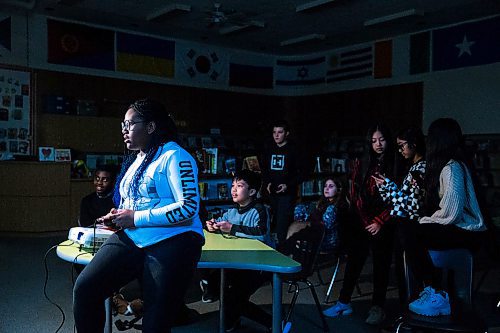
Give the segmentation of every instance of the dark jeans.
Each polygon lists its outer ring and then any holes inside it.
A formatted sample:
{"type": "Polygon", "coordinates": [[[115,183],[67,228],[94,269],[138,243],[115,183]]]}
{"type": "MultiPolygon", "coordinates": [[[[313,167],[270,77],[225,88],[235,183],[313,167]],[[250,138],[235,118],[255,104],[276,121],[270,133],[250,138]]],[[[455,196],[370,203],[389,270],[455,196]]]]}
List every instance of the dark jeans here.
{"type": "Polygon", "coordinates": [[[444,225],[433,223],[420,224],[415,221],[407,221],[411,223],[403,223],[398,225],[398,233],[406,258],[407,264],[415,277],[416,281],[422,282],[435,288],[440,289],[441,275],[439,271],[435,269],[427,249],[442,250],[457,248],[466,248],[474,252],[480,245],[484,235],[484,232],[469,231],[458,227],[454,225],[444,225]]]}
{"type": "Polygon", "coordinates": [[[143,332],[148,333],[170,333],[173,319],[177,316],[179,308],[193,275],[201,255],[201,248],[203,244],[203,237],[193,232],[186,232],[145,248],[139,248],[133,242],[123,231],[119,231],[110,237],[78,277],[74,289],[73,308],[76,326],[78,333],[91,333],[102,332],[104,328],[105,316],[104,301],[122,286],[136,278],[142,281],[144,305],[143,332]]]}
{"type": "MultiPolygon", "coordinates": [[[[250,297],[267,281],[271,281],[271,273],[261,271],[247,270],[225,269],[225,302],[226,328],[232,327],[237,320],[242,316],[244,316],[263,325],[268,328],[272,326],[272,316],[266,312],[259,306],[250,301],[250,297]]],[[[211,293],[218,296],[220,292],[220,269],[200,269],[200,278],[207,280],[211,293]]]]}
{"type": "Polygon", "coordinates": [[[248,270],[238,270],[228,269],[226,272],[225,305],[226,323],[227,328],[231,327],[240,316],[244,316],[268,328],[272,327],[272,316],[266,312],[259,306],[250,301],[250,297],[262,286],[264,282],[270,280],[271,275],[267,272],[248,270]]]}
{"type": "Polygon", "coordinates": [[[288,228],[293,220],[294,196],[290,195],[271,195],[270,200],[271,208],[273,216],[272,226],[277,235],[278,243],[283,243],[286,239],[288,228]]]}
{"type": "Polygon", "coordinates": [[[388,222],[381,228],[378,234],[373,236],[364,230],[360,228],[350,233],[350,238],[347,245],[347,261],[345,269],[343,285],[340,291],[339,301],[343,303],[350,303],[352,294],[360,275],[371,248],[373,260],[373,286],[372,305],[384,306],[386,298],[386,293],[389,279],[389,275],[392,258],[395,224],[388,222]]]}

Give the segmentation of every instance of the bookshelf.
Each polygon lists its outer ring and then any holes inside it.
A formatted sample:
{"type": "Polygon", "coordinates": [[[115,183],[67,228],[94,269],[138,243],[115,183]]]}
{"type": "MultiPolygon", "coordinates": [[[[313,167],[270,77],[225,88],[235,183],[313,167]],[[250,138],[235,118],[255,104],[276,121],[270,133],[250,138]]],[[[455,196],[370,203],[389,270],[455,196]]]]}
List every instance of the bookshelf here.
{"type": "Polygon", "coordinates": [[[339,178],[348,186],[348,182],[351,162],[356,158],[363,159],[365,151],[365,139],[362,137],[343,137],[334,136],[323,139],[323,149],[318,155],[314,157],[314,165],[311,166],[311,170],[306,175],[304,180],[299,187],[299,196],[301,202],[305,202],[318,200],[323,193],[323,189],[325,180],[332,177],[339,178]]]}
{"type": "Polygon", "coordinates": [[[466,146],[470,155],[473,159],[476,175],[481,186],[487,207],[495,225],[500,229],[500,134],[483,134],[479,135],[466,135],[466,146]]]}
{"type": "Polygon", "coordinates": [[[216,129],[211,129],[218,134],[201,134],[183,133],[179,135],[180,144],[190,152],[197,162],[199,173],[199,188],[201,200],[206,207],[210,216],[219,216],[222,211],[233,205],[231,194],[232,177],[236,171],[248,166],[248,157],[254,158],[257,152],[262,149],[253,139],[244,137],[224,136],[220,134],[220,130],[216,129]]]}

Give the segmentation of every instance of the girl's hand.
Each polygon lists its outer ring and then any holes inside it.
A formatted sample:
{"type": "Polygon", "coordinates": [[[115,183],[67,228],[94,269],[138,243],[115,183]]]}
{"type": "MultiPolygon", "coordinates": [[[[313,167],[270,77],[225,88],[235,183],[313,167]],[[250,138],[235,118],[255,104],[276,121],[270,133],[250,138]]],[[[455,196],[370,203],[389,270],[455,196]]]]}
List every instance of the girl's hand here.
{"type": "Polygon", "coordinates": [[[365,228],[371,235],[375,235],[379,232],[382,227],[379,223],[374,222],[366,227],[365,228]]]}
{"type": "Polygon", "coordinates": [[[102,223],[105,225],[109,226],[114,224],[113,219],[118,209],[112,208],[109,213],[101,217],[96,219],[96,220],[98,223],[102,223]]]}
{"type": "Polygon", "coordinates": [[[117,228],[124,229],[131,228],[135,228],[134,219],[134,215],[135,211],[134,210],[124,209],[115,209],[113,213],[113,211],[109,214],[105,216],[111,215],[112,219],[112,221],[116,226],[117,228]]]}
{"type": "Polygon", "coordinates": [[[282,193],[286,191],[287,187],[287,185],[285,184],[279,184],[277,188],[276,194],[277,193],[282,193]]]}
{"type": "Polygon", "coordinates": [[[385,179],[382,175],[378,174],[376,174],[371,176],[372,178],[375,182],[377,186],[380,186],[384,184],[385,180],[385,179]]]}

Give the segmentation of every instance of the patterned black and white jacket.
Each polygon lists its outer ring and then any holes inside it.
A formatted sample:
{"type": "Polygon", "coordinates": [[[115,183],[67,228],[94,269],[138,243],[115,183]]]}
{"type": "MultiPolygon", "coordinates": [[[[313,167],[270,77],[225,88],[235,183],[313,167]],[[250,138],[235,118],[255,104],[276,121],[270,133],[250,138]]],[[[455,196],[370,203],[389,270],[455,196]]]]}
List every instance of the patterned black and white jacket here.
{"type": "Polygon", "coordinates": [[[398,187],[394,182],[387,178],[385,180],[383,184],[379,186],[379,192],[384,202],[391,205],[392,207],[390,214],[393,216],[404,218],[408,218],[411,220],[419,220],[421,216],[421,210],[423,206],[424,190],[423,185],[423,181],[425,173],[426,164],[425,160],[420,160],[411,166],[407,175],[403,181],[401,187],[398,187]]]}

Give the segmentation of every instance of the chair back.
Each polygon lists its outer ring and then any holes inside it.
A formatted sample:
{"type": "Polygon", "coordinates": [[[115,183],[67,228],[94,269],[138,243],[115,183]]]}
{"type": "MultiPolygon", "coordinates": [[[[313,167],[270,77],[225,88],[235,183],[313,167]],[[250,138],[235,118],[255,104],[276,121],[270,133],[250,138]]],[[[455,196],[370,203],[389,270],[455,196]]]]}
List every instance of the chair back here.
{"type": "MultiPolygon", "coordinates": [[[[448,292],[452,298],[459,301],[463,304],[472,304],[473,273],[473,257],[470,251],[466,249],[460,248],[459,249],[437,250],[429,250],[429,254],[435,267],[443,269],[447,276],[447,280],[452,284],[448,286],[448,292]]],[[[408,295],[409,299],[415,289],[415,284],[405,258],[405,272],[408,295]]]]}
{"type": "Polygon", "coordinates": [[[286,276],[287,279],[306,279],[314,273],[314,266],[324,235],[325,230],[323,225],[319,223],[315,223],[297,232],[285,241],[287,250],[285,254],[290,255],[290,257],[301,264],[302,268],[300,272],[286,276]]]}

